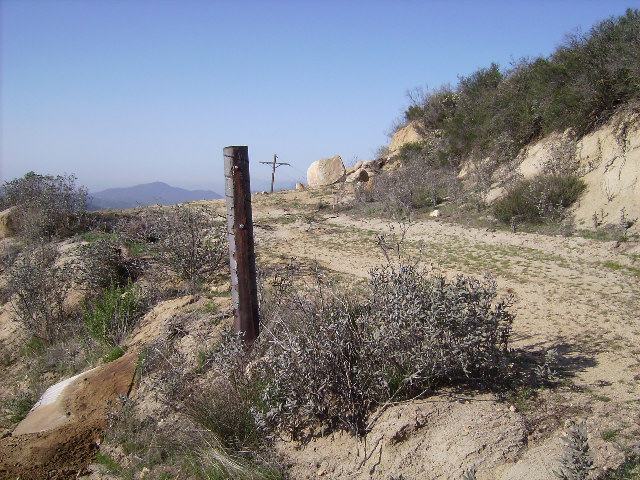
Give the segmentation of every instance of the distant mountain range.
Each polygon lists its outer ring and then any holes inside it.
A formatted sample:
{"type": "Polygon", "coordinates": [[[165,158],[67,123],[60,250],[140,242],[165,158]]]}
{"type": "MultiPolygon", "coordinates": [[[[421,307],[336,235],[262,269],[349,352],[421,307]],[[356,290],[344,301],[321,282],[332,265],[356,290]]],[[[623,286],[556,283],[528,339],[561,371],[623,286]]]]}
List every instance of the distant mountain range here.
{"type": "Polygon", "coordinates": [[[217,199],[222,198],[222,196],[213,191],[203,190],[188,190],[171,186],[163,182],[155,182],[123,188],[113,188],[104,190],[97,192],[90,193],[89,206],[89,210],[108,209],[123,209],[156,204],[169,205],[190,201],[217,199]]]}

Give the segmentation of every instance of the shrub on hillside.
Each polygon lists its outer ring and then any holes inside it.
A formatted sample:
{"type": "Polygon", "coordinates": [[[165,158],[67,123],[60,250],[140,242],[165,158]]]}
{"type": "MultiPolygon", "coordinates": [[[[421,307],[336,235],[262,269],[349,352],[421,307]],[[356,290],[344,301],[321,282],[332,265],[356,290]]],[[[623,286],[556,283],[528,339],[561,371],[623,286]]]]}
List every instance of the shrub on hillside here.
{"type": "Polygon", "coordinates": [[[458,96],[449,85],[445,85],[430,92],[420,88],[409,92],[408,95],[411,104],[405,113],[405,117],[407,121],[418,121],[425,129],[432,130],[436,130],[442,127],[449,118],[454,114],[458,100],[458,96]]]}
{"type": "MultiPolygon", "coordinates": [[[[22,244],[18,243],[7,243],[0,248],[0,274],[5,272],[9,268],[10,268],[18,257],[23,246],[22,244]]],[[[0,301],[0,303],[5,303],[4,301],[0,301]]]]}
{"type": "Polygon", "coordinates": [[[511,330],[513,316],[508,310],[511,303],[509,298],[496,301],[496,284],[490,277],[481,280],[471,277],[459,276],[451,280],[439,275],[429,275],[415,267],[401,264],[396,268],[390,267],[372,270],[370,283],[372,312],[376,323],[380,325],[380,332],[387,355],[387,379],[403,379],[398,388],[406,393],[414,393],[431,387],[441,381],[454,381],[458,379],[479,379],[492,376],[503,371],[503,363],[511,330]]]}
{"type": "Polygon", "coordinates": [[[113,283],[109,288],[103,291],[101,295],[86,304],[83,312],[85,327],[90,336],[100,344],[111,346],[120,345],[140,317],[143,309],[142,301],[139,290],[134,285],[120,286],[113,283]]]}
{"type": "Polygon", "coordinates": [[[617,106],[640,95],[640,14],[640,10],[628,9],[624,15],[607,19],[594,26],[585,34],[570,35],[563,45],[551,56],[554,77],[550,80],[565,80],[561,83],[554,82],[555,97],[549,117],[551,123],[555,117],[555,128],[565,128],[567,122],[576,122],[579,130],[584,130],[598,121],[611,115],[617,106]]]}
{"type": "Polygon", "coordinates": [[[2,193],[2,203],[5,208],[15,206],[16,210],[13,219],[16,230],[23,236],[30,239],[47,238],[70,235],[82,226],[87,204],[87,190],[82,187],[76,187],[75,183],[76,177],[72,175],[62,176],[40,175],[30,171],[22,177],[3,183],[1,187],[2,193]]]}
{"type": "Polygon", "coordinates": [[[410,95],[411,104],[405,113],[405,121],[418,122],[425,131],[438,131],[443,136],[438,150],[447,163],[455,165],[470,157],[477,160],[490,156],[503,162],[511,160],[523,146],[540,136],[570,128],[580,135],[611,116],[620,105],[640,100],[640,10],[628,9],[625,15],[604,20],[584,34],[573,34],[547,58],[524,58],[515,62],[511,68],[502,71],[496,64],[480,69],[466,77],[461,77],[456,88],[446,87],[410,95]]]}
{"type": "Polygon", "coordinates": [[[118,240],[109,236],[105,236],[81,245],[78,249],[77,260],[76,264],[79,283],[88,291],[90,295],[98,293],[102,290],[114,285],[123,286],[129,282],[135,280],[140,273],[141,268],[139,263],[125,258],[118,240]]]}
{"type": "Polygon", "coordinates": [[[34,404],[38,401],[38,397],[32,392],[27,392],[21,391],[9,396],[0,402],[0,428],[8,428],[17,424],[25,418],[32,408],[34,404]]]}
{"type": "Polygon", "coordinates": [[[584,181],[574,175],[563,175],[552,174],[548,175],[540,175],[530,180],[522,180],[518,182],[509,189],[506,195],[494,204],[494,216],[507,224],[514,219],[518,221],[539,222],[545,219],[557,220],[562,217],[564,211],[577,200],[586,187],[584,181]]]}
{"type": "Polygon", "coordinates": [[[146,348],[141,360],[143,389],[149,381],[162,406],[177,414],[171,417],[179,421],[180,429],[176,432],[175,423],[154,424],[158,431],[168,426],[172,448],[179,457],[188,457],[190,466],[188,477],[197,471],[197,478],[204,478],[247,479],[263,480],[284,478],[274,459],[270,439],[256,421],[256,412],[261,409],[261,378],[252,374],[251,369],[252,356],[242,345],[229,326],[223,332],[222,338],[212,351],[199,351],[196,366],[181,352],[179,335],[161,339],[146,348]]]}
{"type": "Polygon", "coordinates": [[[394,215],[400,214],[406,216],[416,209],[434,207],[449,198],[454,198],[459,193],[460,185],[453,170],[446,167],[431,167],[415,159],[426,155],[419,149],[424,147],[416,143],[415,149],[403,149],[404,154],[407,155],[404,168],[388,172],[383,175],[379,175],[365,184],[358,186],[355,196],[357,202],[379,202],[384,212],[394,215]]]}
{"type": "Polygon", "coordinates": [[[138,207],[130,217],[123,218],[119,221],[114,229],[122,235],[126,243],[130,244],[143,243],[154,243],[159,240],[154,232],[158,217],[162,214],[156,207],[138,207]]]}
{"type": "Polygon", "coordinates": [[[358,434],[365,433],[367,416],[373,409],[391,398],[405,398],[428,390],[443,382],[492,378],[504,370],[508,339],[513,316],[508,310],[510,300],[496,301],[495,282],[462,277],[450,281],[438,276],[431,276],[413,266],[402,265],[373,270],[368,291],[364,297],[352,291],[338,293],[330,290],[320,280],[314,291],[289,292],[278,310],[273,311],[263,330],[258,349],[263,348],[259,376],[264,383],[263,398],[266,411],[262,420],[268,426],[286,430],[294,437],[304,436],[314,426],[344,429],[358,434]]]}
{"type": "Polygon", "coordinates": [[[52,342],[59,338],[72,325],[68,324],[69,316],[64,303],[66,295],[71,287],[71,274],[72,266],[68,263],[57,263],[58,254],[54,247],[47,244],[38,244],[25,249],[8,270],[8,285],[12,294],[11,305],[18,321],[24,326],[36,337],[47,342],[52,342]]]}
{"type": "Polygon", "coordinates": [[[217,273],[224,264],[224,259],[227,249],[225,228],[222,223],[215,221],[215,213],[205,208],[198,208],[187,205],[177,205],[166,209],[150,212],[134,222],[135,224],[125,228],[133,234],[132,240],[148,242],[152,250],[156,255],[156,260],[174,273],[181,279],[187,281],[189,290],[193,290],[199,282],[207,280],[217,273]]]}
{"type": "Polygon", "coordinates": [[[369,323],[368,307],[355,299],[351,291],[344,295],[329,294],[325,297],[291,298],[290,303],[273,318],[261,334],[266,350],[261,365],[261,377],[266,380],[263,396],[268,409],[262,421],[269,427],[286,430],[295,438],[305,438],[311,427],[320,426],[343,429],[355,433],[362,433],[365,428],[367,415],[376,406],[384,402],[390,396],[384,373],[384,345],[379,342],[376,325],[369,323]]]}
{"type": "MultiPolygon", "coordinates": [[[[215,434],[204,427],[187,419],[179,413],[170,417],[172,421],[160,421],[144,412],[134,400],[125,399],[121,408],[118,408],[108,416],[109,424],[104,436],[104,443],[95,461],[104,465],[119,478],[145,478],[162,479],[166,478],[223,480],[282,480],[286,477],[276,465],[271,465],[266,461],[273,456],[272,451],[236,451],[226,448],[215,434]],[[114,447],[118,447],[118,455],[113,457],[108,454],[114,447]]],[[[222,409],[235,407],[233,400],[222,409]]]]}
{"type": "Polygon", "coordinates": [[[235,452],[259,451],[264,445],[263,433],[256,422],[255,414],[260,402],[260,389],[259,380],[247,374],[247,363],[249,359],[237,336],[232,333],[229,329],[216,349],[208,353],[203,360],[203,366],[212,368],[219,374],[210,386],[189,393],[184,410],[195,422],[215,435],[225,449],[235,452]]]}

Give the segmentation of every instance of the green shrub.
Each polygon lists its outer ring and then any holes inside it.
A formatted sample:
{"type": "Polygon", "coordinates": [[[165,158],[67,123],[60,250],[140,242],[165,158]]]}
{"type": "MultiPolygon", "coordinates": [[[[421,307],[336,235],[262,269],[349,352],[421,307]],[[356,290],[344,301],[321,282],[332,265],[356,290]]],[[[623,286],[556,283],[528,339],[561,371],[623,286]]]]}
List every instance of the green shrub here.
{"type": "Polygon", "coordinates": [[[96,463],[102,465],[110,472],[116,474],[120,474],[123,472],[123,468],[109,455],[99,451],[96,456],[96,463]]]}
{"type": "Polygon", "coordinates": [[[423,127],[429,130],[434,130],[441,129],[452,116],[455,112],[459,98],[458,95],[450,86],[446,85],[429,92],[422,89],[416,89],[408,94],[411,104],[405,113],[405,120],[419,122],[423,127]]]}
{"type": "Polygon", "coordinates": [[[1,187],[2,195],[2,204],[4,208],[15,206],[14,226],[21,235],[29,239],[50,238],[57,236],[65,236],[75,233],[84,223],[84,215],[87,204],[87,189],[75,186],[76,177],[72,175],[64,176],[39,175],[29,171],[24,177],[3,183],[1,187]]]}
{"type": "Polygon", "coordinates": [[[1,402],[0,405],[2,408],[2,415],[0,425],[7,427],[14,425],[18,423],[25,418],[37,401],[37,397],[32,394],[32,392],[20,392],[1,402]]]}
{"type": "Polygon", "coordinates": [[[506,195],[494,204],[494,216],[507,224],[513,219],[520,221],[539,222],[545,219],[556,220],[561,218],[565,209],[572,205],[579,197],[586,187],[584,181],[574,176],[552,175],[540,175],[530,180],[521,180],[508,190],[506,195]]]}
{"type": "Polygon", "coordinates": [[[640,477],[640,453],[636,452],[635,455],[633,452],[628,455],[623,464],[614,470],[610,470],[605,473],[602,480],[638,480],[640,477]]]}
{"type": "Polygon", "coordinates": [[[536,207],[535,201],[530,197],[531,189],[531,181],[521,181],[509,189],[504,197],[495,202],[493,209],[495,217],[506,223],[510,222],[512,218],[531,221],[539,220],[539,213],[536,207]]]}
{"type": "Polygon", "coordinates": [[[579,134],[586,132],[611,116],[620,105],[640,100],[640,10],[629,8],[624,15],[601,21],[585,34],[572,34],[547,58],[524,58],[516,61],[510,69],[502,70],[495,64],[480,69],[466,77],[460,77],[456,88],[446,86],[427,92],[410,93],[411,104],[405,113],[405,120],[417,122],[426,131],[438,131],[443,137],[438,147],[439,156],[447,159],[448,164],[457,165],[466,158],[471,157],[477,160],[490,156],[502,163],[511,160],[523,146],[543,135],[572,128],[579,134]]]}
{"type": "Polygon", "coordinates": [[[415,161],[424,154],[428,147],[428,143],[427,145],[426,142],[409,142],[402,145],[400,149],[396,155],[400,160],[412,162],[415,161]]]}
{"type": "Polygon", "coordinates": [[[45,350],[46,345],[45,345],[44,341],[39,338],[34,336],[30,338],[24,346],[19,351],[21,355],[30,357],[35,356],[41,355],[45,350]]]}
{"type": "Polygon", "coordinates": [[[102,359],[104,363],[108,363],[114,361],[123,356],[127,349],[119,345],[109,349],[103,356],[102,359]]]}
{"type": "Polygon", "coordinates": [[[113,284],[98,297],[85,305],[84,314],[85,327],[90,336],[103,345],[118,346],[124,339],[126,335],[136,323],[141,313],[142,307],[138,289],[134,285],[121,286],[113,284]]]}

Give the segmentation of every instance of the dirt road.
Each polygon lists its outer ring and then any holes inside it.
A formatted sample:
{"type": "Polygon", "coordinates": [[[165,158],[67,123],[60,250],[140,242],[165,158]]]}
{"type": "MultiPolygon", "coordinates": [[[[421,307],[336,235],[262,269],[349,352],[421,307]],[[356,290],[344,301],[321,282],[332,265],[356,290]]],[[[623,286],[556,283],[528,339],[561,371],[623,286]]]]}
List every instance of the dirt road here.
{"type": "Polygon", "coordinates": [[[255,197],[254,205],[259,263],[280,262],[291,257],[314,261],[340,277],[366,279],[371,268],[387,262],[376,242],[380,235],[398,238],[406,227],[402,243],[403,254],[418,258],[423,265],[445,274],[492,275],[496,280],[501,294],[512,294],[516,297],[513,347],[540,356],[552,348],[558,352],[560,367],[566,376],[566,388],[549,395],[549,401],[558,407],[575,409],[577,415],[588,418],[588,425],[595,439],[597,455],[615,457],[624,446],[637,441],[640,435],[640,245],[637,241],[618,244],[577,237],[550,236],[472,228],[450,223],[445,219],[424,219],[404,225],[384,220],[351,216],[349,212],[337,213],[325,206],[331,202],[331,197],[317,197],[315,193],[281,192],[272,196],[255,197]]]}

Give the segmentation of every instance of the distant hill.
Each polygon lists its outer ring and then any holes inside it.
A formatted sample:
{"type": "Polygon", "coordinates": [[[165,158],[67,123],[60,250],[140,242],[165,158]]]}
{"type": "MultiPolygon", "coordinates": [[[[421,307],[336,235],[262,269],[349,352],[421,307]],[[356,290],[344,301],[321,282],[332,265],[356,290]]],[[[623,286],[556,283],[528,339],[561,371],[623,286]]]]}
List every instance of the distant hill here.
{"type": "Polygon", "coordinates": [[[163,182],[154,182],[123,188],[113,188],[91,193],[89,205],[89,210],[108,209],[123,209],[156,204],[169,205],[188,201],[218,199],[223,197],[214,191],[202,190],[188,190],[171,186],[163,182]]]}

